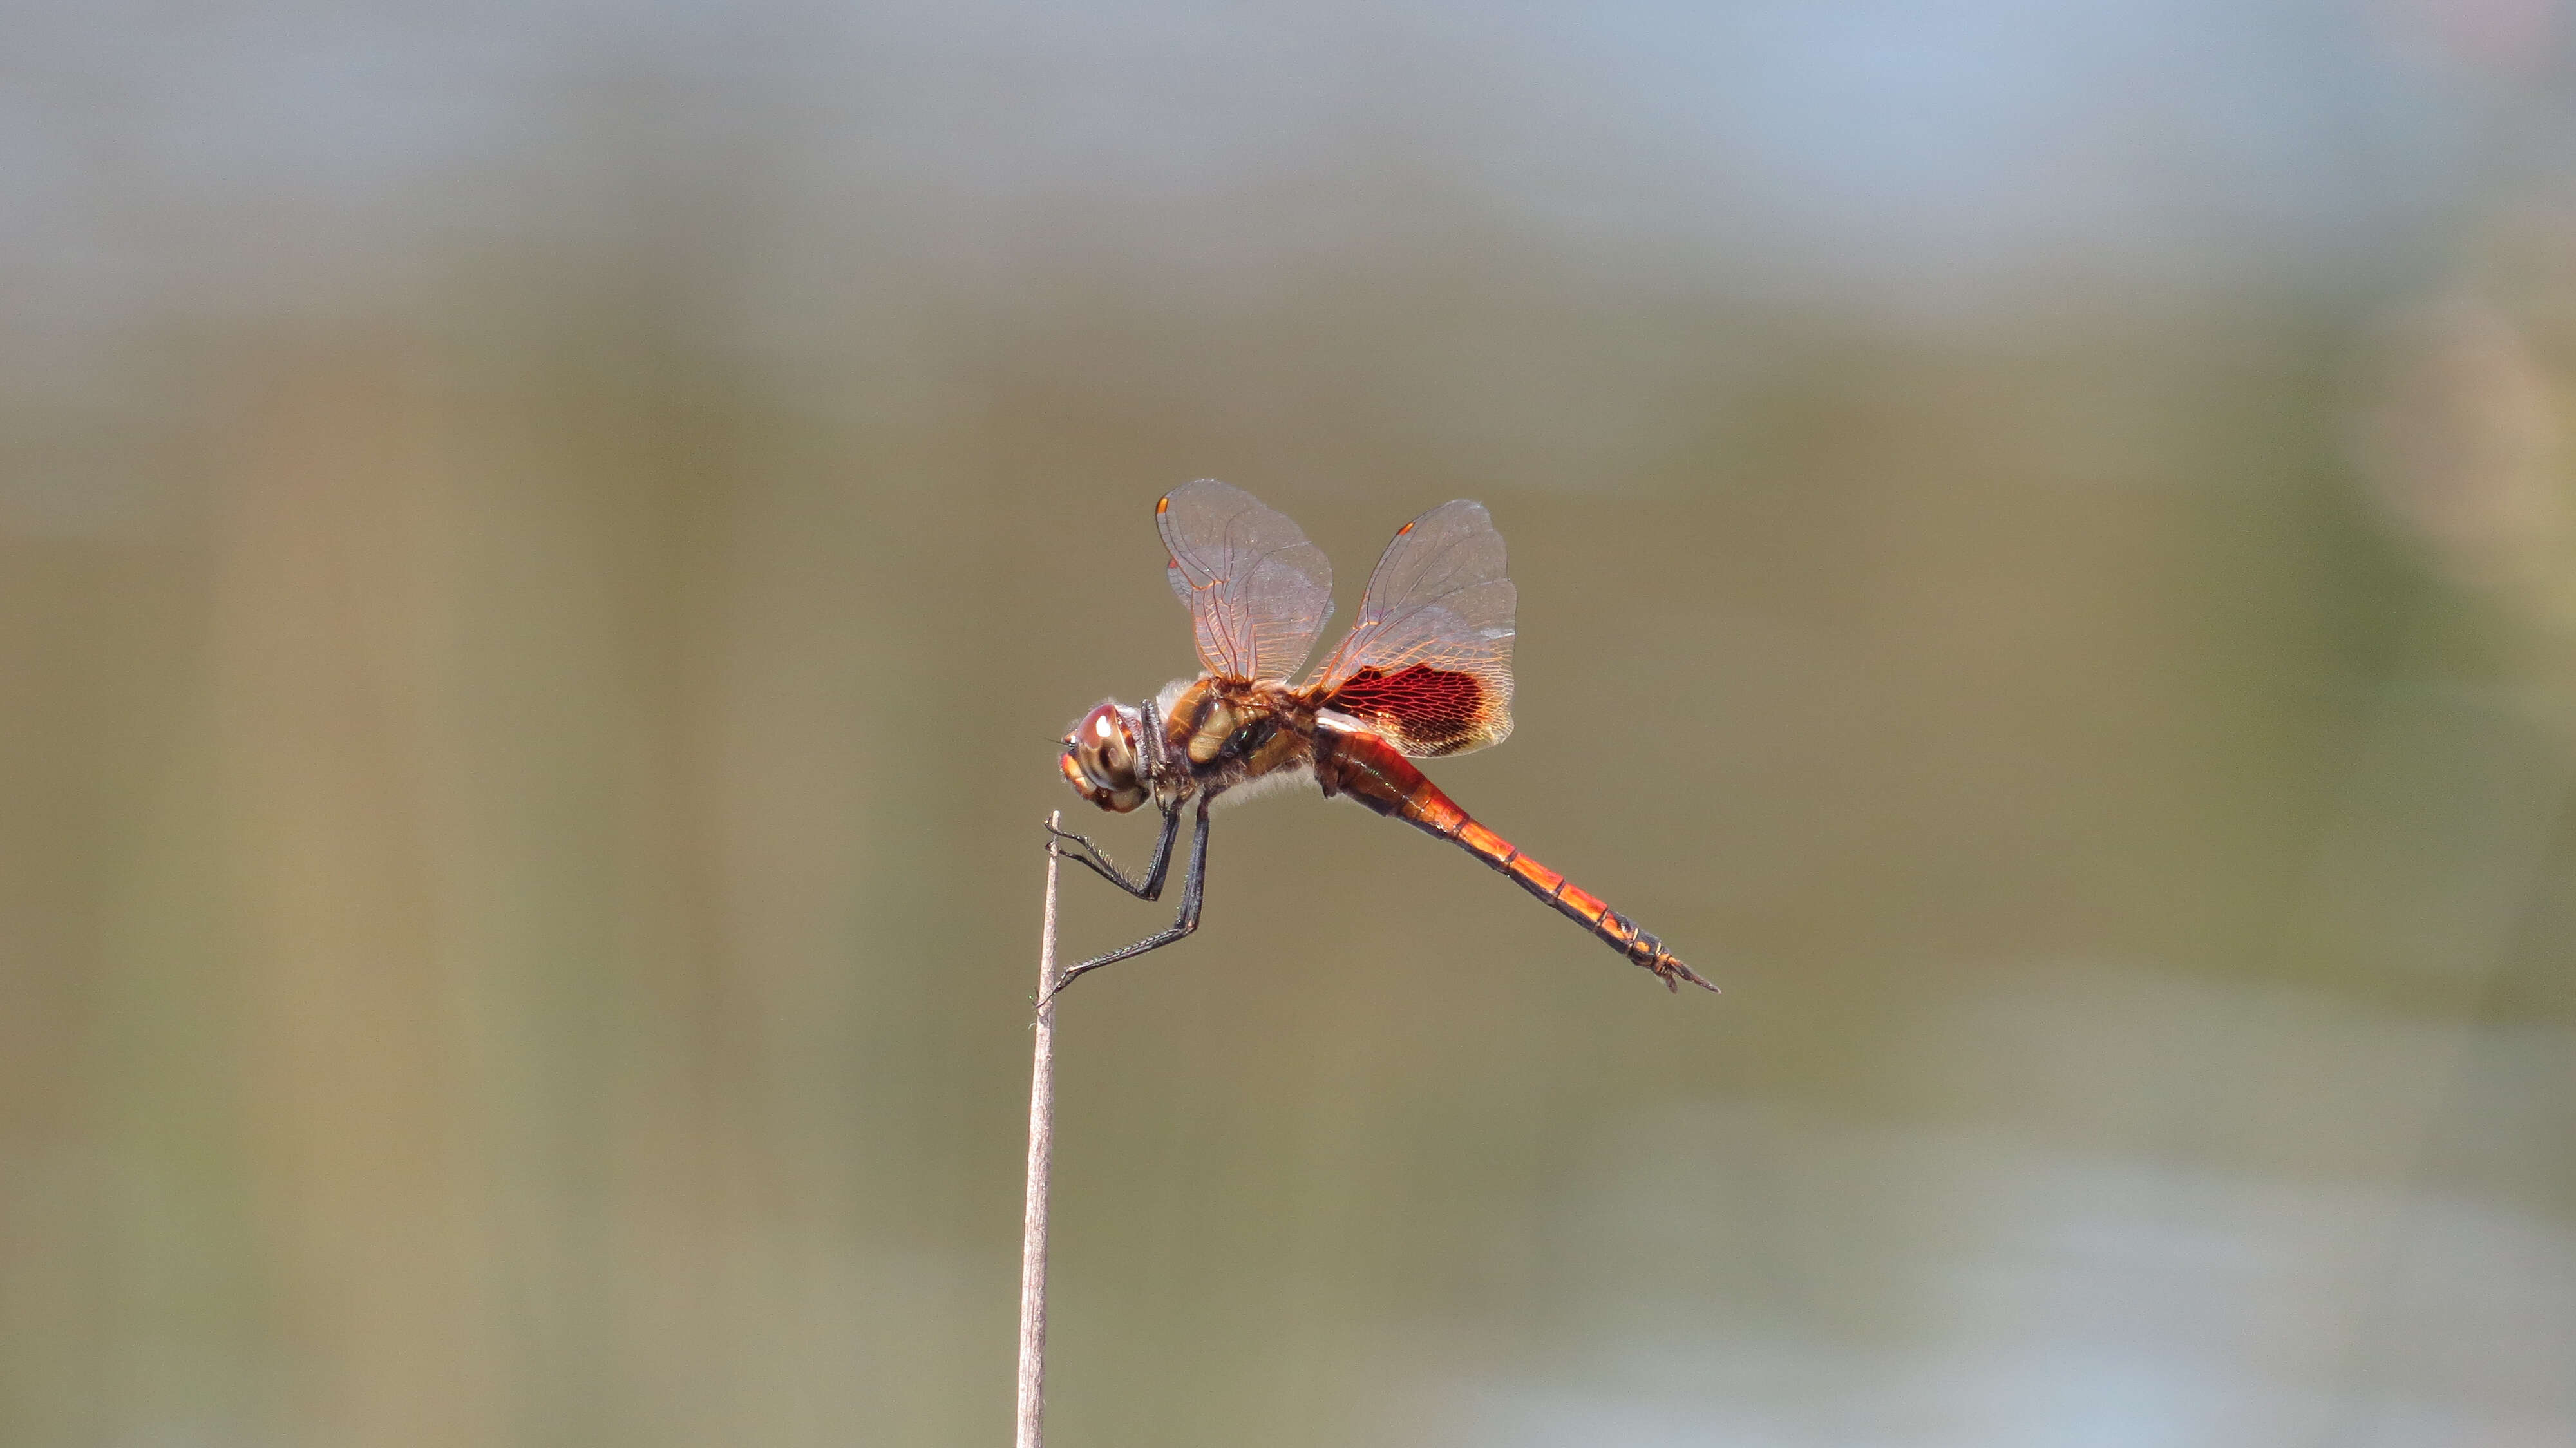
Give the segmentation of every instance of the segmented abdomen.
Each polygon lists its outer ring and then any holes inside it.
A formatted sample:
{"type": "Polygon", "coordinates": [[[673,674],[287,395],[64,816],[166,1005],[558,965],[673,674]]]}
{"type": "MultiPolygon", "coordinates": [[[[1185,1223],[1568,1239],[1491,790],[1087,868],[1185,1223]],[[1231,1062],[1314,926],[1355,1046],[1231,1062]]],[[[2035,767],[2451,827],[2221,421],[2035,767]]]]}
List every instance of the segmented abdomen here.
{"type": "Polygon", "coordinates": [[[1453,842],[1520,884],[1524,889],[1587,928],[1633,962],[1654,972],[1674,990],[1684,979],[1714,991],[1718,989],[1665,950],[1656,937],[1472,819],[1389,743],[1369,732],[1335,726],[1329,719],[1318,721],[1314,749],[1316,774],[1325,794],[1347,796],[1381,814],[1403,819],[1428,833],[1453,842]]]}

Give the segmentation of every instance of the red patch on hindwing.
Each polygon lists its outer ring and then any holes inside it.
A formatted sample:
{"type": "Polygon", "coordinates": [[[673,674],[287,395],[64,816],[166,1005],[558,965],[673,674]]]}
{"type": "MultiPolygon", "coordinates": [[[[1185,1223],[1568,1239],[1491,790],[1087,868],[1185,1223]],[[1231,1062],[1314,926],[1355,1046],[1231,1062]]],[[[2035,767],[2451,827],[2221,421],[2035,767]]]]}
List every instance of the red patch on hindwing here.
{"type": "Polygon", "coordinates": [[[1474,676],[1414,663],[1390,675],[1373,665],[1359,669],[1324,701],[1326,707],[1360,718],[1426,753],[1440,753],[1479,732],[1487,701],[1487,687],[1474,676]]]}

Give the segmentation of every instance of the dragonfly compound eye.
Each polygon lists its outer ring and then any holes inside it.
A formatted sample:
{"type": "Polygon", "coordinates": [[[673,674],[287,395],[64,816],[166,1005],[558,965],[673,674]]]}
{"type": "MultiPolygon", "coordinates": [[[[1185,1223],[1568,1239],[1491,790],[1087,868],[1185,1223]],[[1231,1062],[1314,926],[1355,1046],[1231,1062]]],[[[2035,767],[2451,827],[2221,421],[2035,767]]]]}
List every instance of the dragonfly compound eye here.
{"type": "Polygon", "coordinates": [[[1062,765],[1063,774],[1078,793],[1100,808],[1117,812],[1129,812],[1143,803],[1147,792],[1138,774],[1138,761],[1129,716],[1112,701],[1103,701],[1073,726],[1062,765]]]}

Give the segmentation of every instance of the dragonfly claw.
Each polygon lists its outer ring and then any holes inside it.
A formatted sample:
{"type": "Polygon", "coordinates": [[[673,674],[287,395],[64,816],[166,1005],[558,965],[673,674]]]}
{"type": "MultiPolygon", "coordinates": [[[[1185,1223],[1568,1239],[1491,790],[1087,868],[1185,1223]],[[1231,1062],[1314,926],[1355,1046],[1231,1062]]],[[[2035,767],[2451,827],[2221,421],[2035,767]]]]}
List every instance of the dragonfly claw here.
{"type": "Polygon", "coordinates": [[[1648,967],[1666,983],[1669,992],[1677,994],[1681,982],[1687,981],[1714,993],[1722,993],[1720,987],[1697,974],[1679,959],[1666,952],[1659,952],[1656,958],[1648,967]]]}

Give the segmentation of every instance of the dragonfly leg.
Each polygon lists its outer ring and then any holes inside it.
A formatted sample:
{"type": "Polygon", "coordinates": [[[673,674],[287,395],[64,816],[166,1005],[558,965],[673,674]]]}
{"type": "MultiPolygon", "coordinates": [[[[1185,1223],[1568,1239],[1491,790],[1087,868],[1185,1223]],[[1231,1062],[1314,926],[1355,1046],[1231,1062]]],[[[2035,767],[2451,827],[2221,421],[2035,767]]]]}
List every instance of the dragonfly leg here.
{"type": "Polygon", "coordinates": [[[1164,823],[1148,870],[1141,880],[1130,881],[1091,840],[1080,834],[1063,831],[1052,824],[1046,826],[1052,837],[1048,849],[1063,858],[1073,859],[1132,895],[1148,901],[1158,900],[1162,890],[1181,812],[1177,806],[1164,810],[1164,823]],[[1060,848],[1057,842],[1068,842],[1080,851],[1060,848]]]}
{"type": "MultiPolygon", "coordinates": [[[[1074,978],[1105,965],[1148,952],[1188,937],[1197,927],[1202,904],[1209,828],[1209,798],[1203,796],[1196,808],[1192,852],[1183,887],[1179,912],[1172,926],[1125,947],[1082,962],[1063,971],[1049,997],[1061,992],[1074,978]]],[[[1179,813],[1175,809],[1171,818],[1176,821],[1179,813]]]]}

